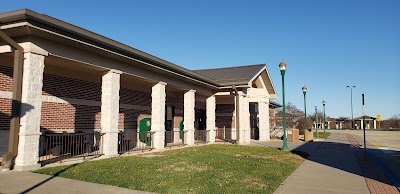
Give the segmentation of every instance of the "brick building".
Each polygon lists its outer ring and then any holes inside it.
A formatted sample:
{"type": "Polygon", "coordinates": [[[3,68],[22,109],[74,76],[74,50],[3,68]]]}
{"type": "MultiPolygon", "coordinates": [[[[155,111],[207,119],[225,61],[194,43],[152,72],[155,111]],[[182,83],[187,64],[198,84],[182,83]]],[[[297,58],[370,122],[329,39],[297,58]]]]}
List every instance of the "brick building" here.
{"type": "MultiPolygon", "coordinates": [[[[42,142],[47,134],[68,134],[81,133],[86,134],[101,133],[101,154],[108,156],[118,155],[125,137],[119,135],[141,130],[141,121],[151,119],[150,125],[151,141],[150,145],[152,149],[162,149],[170,143],[181,140],[185,145],[193,145],[202,130],[205,135],[205,142],[212,143],[223,134],[224,138],[234,140],[241,145],[250,142],[250,114],[254,113],[251,108],[251,104],[257,104],[257,116],[259,120],[259,140],[264,141],[269,140],[270,113],[276,105],[270,105],[270,99],[275,99],[277,95],[265,64],[192,71],[100,35],[48,16],[24,9],[0,14],[0,30],[22,47],[24,52],[23,67],[21,110],[18,151],[15,161],[15,170],[37,169],[40,155],[45,155],[43,149],[51,144],[42,142]],[[177,135],[168,143],[168,131],[177,135]]],[[[5,41],[0,39],[0,130],[10,130],[10,125],[13,89],[13,63],[15,55],[11,46],[5,41]]],[[[88,144],[93,144],[92,140],[83,140],[88,144]]],[[[142,138],[138,135],[132,138],[142,138]]]]}

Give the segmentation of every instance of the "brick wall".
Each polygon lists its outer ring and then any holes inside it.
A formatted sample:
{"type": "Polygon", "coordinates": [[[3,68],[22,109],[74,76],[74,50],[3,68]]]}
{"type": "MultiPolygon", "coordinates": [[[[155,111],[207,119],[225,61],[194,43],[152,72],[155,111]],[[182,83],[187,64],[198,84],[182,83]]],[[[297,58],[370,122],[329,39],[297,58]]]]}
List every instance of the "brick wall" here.
{"type": "Polygon", "coordinates": [[[169,106],[174,107],[175,109],[175,114],[173,120],[173,128],[180,128],[180,124],[182,120],[183,122],[183,111],[184,107],[183,98],[179,98],[168,96],[166,98],[166,105],[169,106]]]}
{"type": "Polygon", "coordinates": [[[120,108],[119,115],[118,129],[124,129],[124,131],[131,130],[135,130],[139,128],[139,122],[144,118],[151,118],[151,111],[142,111],[138,110],[126,109],[120,108]]]}
{"type": "MultiPolygon", "coordinates": [[[[9,128],[11,117],[11,99],[1,98],[0,99],[0,130],[8,130],[9,128]]],[[[13,81],[13,69],[10,67],[0,66],[0,91],[5,91],[10,92],[12,91],[13,81]]]]}
{"type": "MultiPolygon", "coordinates": [[[[45,73],[43,77],[43,90],[42,94],[46,96],[53,96],[70,98],[86,100],[101,101],[101,83],[96,83],[70,78],[55,75],[47,74],[45,73]]],[[[99,76],[99,80],[101,79],[99,76]]]]}
{"type": "Polygon", "coordinates": [[[235,108],[234,104],[216,104],[216,127],[219,128],[234,128],[235,126],[234,110],[235,108]],[[228,116],[227,114],[231,114],[233,116],[228,116]],[[222,114],[219,114],[220,113],[222,114]]]}
{"type": "Polygon", "coordinates": [[[59,130],[64,131],[73,130],[77,131],[79,130],[83,131],[87,130],[100,129],[101,107],[97,106],[75,105],[63,103],[42,102],[41,127],[42,129],[51,130],[59,130]]]}
{"type": "MultiPolygon", "coordinates": [[[[58,131],[57,130],[65,131],[76,130],[74,131],[100,129],[101,107],[99,106],[95,106],[64,103],[42,102],[41,125],[42,129],[58,131]]],[[[43,84],[42,95],[47,96],[54,96],[60,98],[80,100],[101,101],[101,84],[55,75],[45,73],[43,76],[43,84]]]]}
{"type": "Polygon", "coordinates": [[[0,65],[0,91],[12,91],[13,81],[13,68],[9,67],[3,66],[0,65]]]}
{"type": "Polygon", "coordinates": [[[11,99],[8,99],[0,98],[0,130],[9,130],[10,123],[11,117],[11,99]]]}
{"type": "Polygon", "coordinates": [[[151,98],[151,93],[134,90],[125,88],[121,88],[120,91],[120,103],[125,104],[138,105],[151,107],[152,97],[151,98]]]}
{"type": "Polygon", "coordinates": [[[206,110],[206,103],[204,102],[196,101],[195,104],[195,109],[199,109],[206,110]]]}

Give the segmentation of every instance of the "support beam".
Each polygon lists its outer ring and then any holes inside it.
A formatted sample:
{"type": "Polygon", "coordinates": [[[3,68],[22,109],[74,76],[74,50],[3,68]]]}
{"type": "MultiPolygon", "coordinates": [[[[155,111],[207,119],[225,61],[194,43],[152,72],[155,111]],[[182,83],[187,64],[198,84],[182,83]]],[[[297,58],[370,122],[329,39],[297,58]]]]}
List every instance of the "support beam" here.
{"type": "Polygon", "coordinates": [[[18,146],[19,136],[18,138],[20,124],[21,110],[22,85],[23,67],[24,59],[23,57],[24,53],[24,49],[16,42],[0,30],[0,38],[10,45],[10,51],[12,46],[13,50],[15,48],[14,55],[13,86],[12,89],[13,92],[12,97],[12,106],[9,137],[8,149],[7,153],[3,157],[3,170],[7,169],[11,169],[13,161],[12,161],[17,154],[18,150],[18,146]]]}
{"type": "Polygon", "coordinates": [[[214,95],[209,97],[206,100],[206,128],[208,131],[208,136],[209,134],[208,140],[210,143],[215,142],[216,131],[216,99],[214,95]]]}
{"type": "Polygon", "coordinates": [[[45,57],[44,56],[32,53],[24,53],[24,61],[22,81],[21,113],[19,134],[18,153],[15,163],[14,170],[25,171],[33,170],[41,167],[38,163],[39,157],[39,139],[41,134],[40,129],[40,122],[42,102],[42,89],[43,83],[44,61],[45,57]]]}
{"type": "Polygon", "coordinates": [[[118,155],[118,126],[119,104],[120,78],[120,75],[122,72],[115,70],[111,70],[104,75],[103,74],[102,81],[102,85],[101,108],[101,129],[102,133],[105,133],[103,137],[103,154],[107,156],[114,156],[118,155]]]}
{"type": "Polygon", "coordinates": [[[259,123],[259,140],[262,141],[266,141],[270,140],[270,136],[269,115],[269,103],[267,102],[259,102],[258,105],[259,115],[258,113],[259,123]]]}
{"type": "Polygon", "coordinates": [[[184,144],[189,145],[193,145],[194,143],[194,133],[195,127],[194,129],[195,115],[195,90],[188,90],[184,95],[184,140],[184,144]]]}
{"type": "Polygon", "coordinates": [[[153,148],[157,150],[164,149],[165,141],[165,113],[166,91],[166,87],[167,83],[163,82],[158,83],[152,87],[152,108],[151,106],[152,112],[152,119],[151,130],[153,134],[152,137],[152,144],[153,148]]]}

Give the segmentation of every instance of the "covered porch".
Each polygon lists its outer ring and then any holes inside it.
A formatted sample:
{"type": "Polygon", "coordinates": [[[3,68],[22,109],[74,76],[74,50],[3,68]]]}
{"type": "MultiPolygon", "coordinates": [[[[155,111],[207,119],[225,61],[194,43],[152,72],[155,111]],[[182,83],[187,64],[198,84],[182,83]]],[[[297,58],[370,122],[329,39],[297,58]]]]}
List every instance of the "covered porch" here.
{"type": "MultiPolygon", "coordinates": [[[[204,72],[191,71],[120,43],[70,24],[27,10],[21,10],[4,15],[0,14],[1,31],[23,48],[23,76],[15,77],[13,72],[16,66],[13,62],[15,55],[14,50],[5,42],[0,42],[0,101],[5,109],[1,110],[0,125],[2,131],[11,129],[9,137],[13,140],[18,139],[18,146],[8,146],[8,153],[15,151],[15,165],[11,167],[17,170],[30,170],[38,168],[45,163],[67,158],[100,156],[111,157],[133,152],[147,150],[161,150],[174,146],[190,146],[201,143],[212,143],[221,139],[240,144],[249,143],[251,136],[250,114],[256,113],[259,119],[259,140],[269,140],[269,100],[277,97],[265,64],[230,68],[212,69],[208,72],[226,71],[239,73],[239,79],[234,81],[228,76],[221,78],[221,76],[213,77],[204,72]],[[14,97],[13,82],[19,78],[22,82],[20,105],[21,114],[17,118],[20,122],[20,128],[14,128],[3,123],[10,123],[14,97]],[[257,108],[251,108],[250,104],[257,104],[257,108]],[[247,69],[247,74],[240,73],[247,69]],[[12,18],[26,18],[21,20],[12,18]]],[[[6,165],[10,166],[10,161],[5,161],[6,165]]]]}

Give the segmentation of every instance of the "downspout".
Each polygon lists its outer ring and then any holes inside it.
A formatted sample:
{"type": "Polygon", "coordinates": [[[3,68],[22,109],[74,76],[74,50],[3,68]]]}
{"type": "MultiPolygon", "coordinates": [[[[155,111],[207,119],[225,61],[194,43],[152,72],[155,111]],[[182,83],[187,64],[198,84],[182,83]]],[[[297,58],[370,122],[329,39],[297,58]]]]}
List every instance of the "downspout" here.
{"type": "Polygon", "coordinates": [[[8,147],[8,151],[3,157],[3,163],[2,161],[3,170],[11,169],[14,164],[14,160],[17,155],[18,144],[19,140],[19,132],[21,112],[21,107],[22,85],[23,65],[24,55],[24,51],[22,47],[15,41],[8,36],[0,29],[0,38],[4,40],[9,46],[11,46],[14,51],[14,64],[13,73],[12,104],[12,108],[10,125],[9,142],[8,147]]]}

